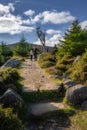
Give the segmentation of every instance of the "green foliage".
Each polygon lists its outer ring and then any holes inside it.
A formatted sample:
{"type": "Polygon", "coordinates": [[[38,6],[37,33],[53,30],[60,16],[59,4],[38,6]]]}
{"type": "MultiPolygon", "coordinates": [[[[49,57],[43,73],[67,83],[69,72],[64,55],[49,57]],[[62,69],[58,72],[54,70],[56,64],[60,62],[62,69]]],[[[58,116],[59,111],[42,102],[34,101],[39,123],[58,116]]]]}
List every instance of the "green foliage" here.
{"type": "Polygon", "coordinates": [[[24,128],[21,121],[20,121],[15,113],[14,115],[11,108],[5,108],[7,109],[2,108],[1,104],[0,106],[0,130],[24,130],[24,128]]]}
{"type": "Polygon", "coordinates": [[[14,51],[14,54],[17,55],[25,57],[28,56],[29,51],[32,47],[26,42],[25,38],[21,38],[21,41],[20,39],[19,43],[16,44],[13,51],[14,51]]]}
{"type": "Polygon", "coordinates": [[[76,129],[81,130],[87,130],[87,111],[79,111],[71,118],[71,122],[76,129]]]}
{"type": "Polygon", "coordinates": [[[64,56],[60,58],[61,57],[58,58],[55,68],[57,69],[58,73],[58,75],[62,76],[63,74],[64,73],[69,69],[72,64],[74,60],[74,59],[75,58],[70,55],[64,55],[64,56]]]}
{"type": "Polygon", "coordinates": [[[22,91],[21,90],[21,86],[19,82],[20,78],[20,76],[17,70],[18,69],[13,68],[7,67],[8,68],[0,69],[0,94],[4,93],[8,88],[14,88],[14,90],[16,90],[18,92],[22,91]]]}
{"type": "Polygon", "coordinates": [[[53,55],[55,55],[58,51],[58,47],[55,45],[52,50],[51,53],[53,55]]]}
{"type": "Polygon", "coordinates": [[[5,57],[8,57],[13,55],[13,53],[9,46],[8,47],[5,43],[1,42],[3,43],[0,45],[1,54],[5,57]]]}
{"type": "Polygon", "coordinates": [[[0,66],[4,64],[5,62],[5,58],[1,53],[0,55],[0,66]]]}
{"type": "Polygon", "coordinates": [[[55,63],[55,58],[52,54],[45,52],[43,53],[39,56],[39,57],[38,61],[40,65],[42,68],[46,68],[54,65],[55,63]]]}
{"type": "Polygon", "coordinates": [[[70,75],[69,73],[70,78],[79,83],[86,83],[87,85],[87,52],[85,52],[82,56],[80,60],[73,64],[73,65],[69,70],[69,71],[70,75]]]}
{"type": "Polygon", "coordinates": [[[81,55],[85,50],[86,47],[87,49],[87,30],[82,30],[77,20],[73,22],[71,27],[65,34],[64,39],[65,40],[61,41],[61,47],[60,45],[58,53],[61,57],[62,56],[66,54],[68,54],[74,56],[81,55]]]}
{"type": "Polygon", "coordinates": [[[2,42],[1,46],[0,44],[0,66],[4,64],[13,54],[12,50],[8,47],[10,46],[7,46],[5,43],[2,42]]]}
{"type": "Polygon", "coordinates": [[[63,92],[59,93],[56,91],[48,90],[44,91],[46,90],[42,90],[38,91],[34,93],[23,93],[23,98],[26,103],[32,102],[30,103],[34,102],[32,103],[37,102],[43,102],[46,101],[44,102],[53,101],[58,101],[62,100],[63,93],[62,95],[61,93],[63,92]]]}
{"type": "Polygon", "coordinates": [[[80,60],[73,64],[73,66],[69,69],[70,77],[70,78],[79,83],[85,83],[87,86],[87,52],[85,52],[80,59],[80,60]]]}

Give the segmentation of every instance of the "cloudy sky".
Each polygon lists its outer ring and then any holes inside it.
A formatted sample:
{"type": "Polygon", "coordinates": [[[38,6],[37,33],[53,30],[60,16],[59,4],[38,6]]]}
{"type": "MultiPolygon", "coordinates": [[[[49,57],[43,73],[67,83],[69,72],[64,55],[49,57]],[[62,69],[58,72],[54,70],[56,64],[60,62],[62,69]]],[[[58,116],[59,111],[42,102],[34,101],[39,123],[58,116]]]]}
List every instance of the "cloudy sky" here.
{"type": "Polygon", "coordinates": [[[0,0],[0,42],[3,41],[9,44],[17,42],[21,39],[22,35],[24,35],[24,36],[28,42],[35,44],[40,44],[36,33],[36,29],[39,25],[40,26],[42,31],[46,33],[46,45],[53,46],[54,44],[58,44],[60,39],[62,39],[64,35],[64,33],[70,26],[73,20],[78,19],[82,27],[83,28],[87,27],[87,0],[0,0]]]}

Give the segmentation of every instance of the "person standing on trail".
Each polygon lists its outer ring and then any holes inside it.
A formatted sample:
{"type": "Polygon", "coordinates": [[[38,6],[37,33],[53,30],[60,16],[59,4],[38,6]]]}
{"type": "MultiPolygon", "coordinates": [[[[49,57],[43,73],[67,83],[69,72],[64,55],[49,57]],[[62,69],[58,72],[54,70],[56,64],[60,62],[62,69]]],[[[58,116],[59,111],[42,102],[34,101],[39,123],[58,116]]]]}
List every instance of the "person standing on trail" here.
{"type": "Polygon", "coordinates": [[[30,59],[32,62],[34,54],[33,50],[34,49],[30,50],[30,59]]]}
{"type": "Polygon", "coordinates": [[[34,58],[36,62],[37,59],[38,49],[36,47],[34,50],[34,58]]]}

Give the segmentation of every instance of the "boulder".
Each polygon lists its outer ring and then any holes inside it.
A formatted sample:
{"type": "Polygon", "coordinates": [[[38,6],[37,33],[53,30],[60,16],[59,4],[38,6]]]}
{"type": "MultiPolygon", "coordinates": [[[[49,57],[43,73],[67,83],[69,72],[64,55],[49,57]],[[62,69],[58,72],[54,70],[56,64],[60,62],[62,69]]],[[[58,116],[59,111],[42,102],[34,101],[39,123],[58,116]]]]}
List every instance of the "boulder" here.
{"type": "Polygon", "coordinates": [[[66,90],[71,87],[75,86],[77,84],[75,82],[70,79],[66,79],[64,83],[63,83],[66,90]]]}
{"type": "Polygon", "coordinates": [[[10,59],[2,66],[1,67],[1,68],[8,67],[16,67],[21,63],[22,59],[10,59]]]}
{"type": "Polygon", "coordinates": [[[86,100],[82,102],[81,107],[83,110],[87,110],[87,100],[86,100]]]}
{"type": "Polygon", "coordinates": [[[15,106],[20,107],[22,107],[23,103],[23,101],[20,95],[18,94],[16,93],[18,92],[16,92],[12,89],[9,88],[3,95],[0,99],[0,103],[2,103],[4,107],[17,107],[15,106]]]}
{"type": "Polygon", "coordinates": [[[82,103],[83,101],[87,99],[87,87],[83,85],[77,84],[79,85],[76,85],[67,89],[65,96],[66,100],[73,104],[74,105],[82,103]]]}

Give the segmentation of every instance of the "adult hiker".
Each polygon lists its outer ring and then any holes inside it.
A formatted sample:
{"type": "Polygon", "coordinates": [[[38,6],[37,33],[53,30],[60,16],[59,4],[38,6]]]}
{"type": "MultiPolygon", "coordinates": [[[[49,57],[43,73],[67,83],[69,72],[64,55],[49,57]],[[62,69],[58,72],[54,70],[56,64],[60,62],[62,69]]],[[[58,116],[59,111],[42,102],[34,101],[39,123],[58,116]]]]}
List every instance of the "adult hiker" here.
{"type": "Polygon", "coordinates": [[[30,59],[32,62],[34,54],[33,49],[32,48],[30,51],[30,59]]]}

